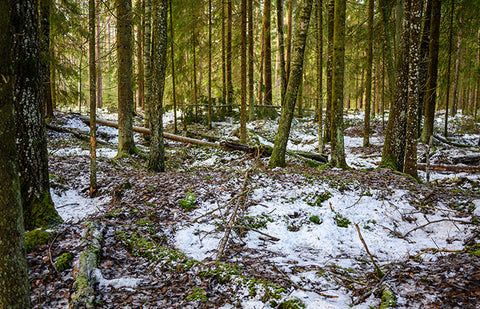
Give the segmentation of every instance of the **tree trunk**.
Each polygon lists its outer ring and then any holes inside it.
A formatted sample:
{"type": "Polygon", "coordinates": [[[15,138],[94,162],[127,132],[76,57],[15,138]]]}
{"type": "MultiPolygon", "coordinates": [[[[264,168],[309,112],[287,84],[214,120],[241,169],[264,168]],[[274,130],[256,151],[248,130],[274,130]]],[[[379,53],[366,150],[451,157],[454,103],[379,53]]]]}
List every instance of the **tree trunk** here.
{"type": "Polygon", "coordinates": [[[264,58],[265,56],[264,65],[265,92],[264,105],[272,105],[272,72],[271,49],[271,0],[264,0],[264,6],[265,26],[264,41],[265,47],[264,58]]]}
{"type": "MultiPolygon", "coordinates": [[[[262,20],[262,24],[260,42],[261,42],[260,51],[260,56],[259,73],[258,77],[257,96],[257,104],[259,105],[263,105],[263,78],[264,74],[265,48],[265,40],[264,40],[266,28],[265,29],[266,21],[265,13],[263,11],[262,20]]],[[[250,120],[253,120],[254,113],[250,110],[250,120]]]]}
{"type": "Polygon", "coordinates": [[[331,141],[331,133],[332,111],[332,82],[333,74],[332,76],[333,64],[333,46],[334,24],[334,16],[335,0],[328,0],[327,7],[327,24],[328,32],[327,37],[328,41],[327,50],[327,90],[326,113],[325,119],[324,140],[324,144],[325,144],[331,141]]]}
{"type": "MultiPolygon", "coordinates": [[[[35,1],[25,1],[19,2],[11,0],[0,2],[0,49],[0,72],[2,72],[3,80],[0,86],[0,141],[0,188],[0,205],[0,230],[0,280],[2,287],[0,291],[0,308],[30,308],[30,287],[28,279],[28,271],[25,250],[24,223],[22,211],[22,199],[20,191],[20,183],[15,131],[14,99],[14,73],[11,68],[15,57],[12,53],[13,39],[12,22],[16,24],[18,30],[24,26],[18,23],[19,19],[12,18],[12,14],[18,18],[23,15],[22,11],[26,9],[24,4],[29,4],[36,9],[35,1]],[[16,12],[12,11],[16,5],[16,12]]],[[[32,22],[27,19],[27,23],[32,22]]]]}
{"type": "Polygon", "coordinates": [[[253,4],[253,0],[247,0],[248,27],[248,87],[248,96],[249,108],[248,115],[249,119],[253,119],[255,99],[254,96],[254,35],[253,4]]]}
{"type": "Polygon", "coordinates": [[[392,8],[393,6],[386,0],[380,0],[379,5],[382,18],[383,37],[384,49],[386,54],[387,62],[387,69],[389,81],[388,102],[388,108],[392,104],[393,100],[395,85],[395,74],[393,60],[393,54],[391,40],[391,32],[389,29],[389,21],[391,14],[392,8]]]}
{"type": "Polygon", "coordinates": [[[292,35],[293,21],[293,17],[292,19],[293,11],[293,0],[289,0],[288,5],[287,29],[286,51],[286,81],[288,85],[289,74],[290,76],[291,58],[292,35]]]}
{"type": "Polygon", "coordinates": [[[96,85],[96,101],[98,109],[103,107],[103,87],[102,64],[102,50],[101,33],[101,29],[100,20],[101,12],[100,8],[102,0],[97,0],[96,7],[97,11],[96,22],[96,72],[97,76],[96,85]]]}
{"type": "Polygon", "coordinates": [[[284,34],[283,27],[284,29],[283,18],[284,20],[283,13],[283,0],[277,0],[277,24],[278,40],[278,44],[280,60],[280,66],[279,71],[280,69],[281,87],[281,103],[283,106],[283,102],[287,84],[286,72],[285,65],[286,67],[285,60],[285,53],[284,38],[284,34]]]}
{"type": "Polygon", "coordinates": [[[118,70],[118,119],[119,123],[118,138],[118,152],[117,156],[122,156],[126,154],[132,154],[136,151],[133,136],[133,102],[132,79],[132,4],[131,0],[117,0],[117,48],[118,70]]]}
{"type": "Polygon", "coordinates": [[[148,164],[148,169],[158,172],[162,172],[165,170],[163,130],[163,102],[167,61],[167,15],[168,5],[167,0],[153,0],[153,30],[152,35],[153,39],[152,70],[152,105],[151,134],[150,154],[148,164]]]}
{"type": "Polygon", "coordinates": [[[241,96],[240,119],[240,140],[242,143],[246,143],[247,137],[246,123],[247,115],[247,0],[242,0],[241,3],[241,96]]]}
{"type": "Polygon", "coordinates": [[[423,24],[423,30],[420,48],[419,76],[419,99],[418,124],[418,137],[421,133],[421,126],[422,116],[424,112],[425,108],[426,97],[427,87],[428,63],[430,34],[430,30],[432,10],[432,0],[427,0],[427,4],[423,24]]]}
{"type": "Polygon", "coordinates": [[[316,31],[317,53],[316,57],[317,65],[317,95],[318,117],[318,149],[319,153],[323,153],[324,147],[322,132],[323,132],[323,11],[322,13],[323,1],[321,0],[317,0],[316,5],[316,31]]]}
{"type": "Polygon", "coordinates": [[[373,54],[373,30],[374,8],[374,0],[368,0],[368,11],[367,15],[368,17],[367,52],[366,51],[367,57],[366,79],[365,90],[366,94],[365,103],[364,134],[363,139],[363,147],[366,148],[370,146],[369,135],[370,137],[370,116],[371,100],[372,76],[373,54]]]}
{"type": "Polygon", "coordinates": [[[42,84],[41,64],[39,60],[40,56],[38,15],[38,2],[34,0],[26,0],[16,3],[13,15],[13,25],[16,36],[13,52],[14,57],[13,68],[14,72],[16,131],[20,173],[20,182],[25,224],[25,229],[30,230],[42,226],[46,227],[62,221],[54,207],[49,190],[48,156],[47,147],[45,116],[44,94],[42,84]]]}
{"type": "Polygon", "coordinates": [[[285,166],[285,158],[286,148],[290,131],[291,123],[293,116],[299,86],[303,77],[303,65],[306,41],[307,37],[313,0],[302,0],[300,3],[300,15],[297,29],[295,34],[294,53],[292,61],[291,74],[289,79],[285,96],[285,103],[280,118],[278,130],[269,164],[270,167],[285,166]]]}
{"type": "MultiPolygon", "coordinates": [[[[234,0],[226,0],[227,6],[227,25],[226,48],[226,72],[227,94],[227,103],[230,114],[233,107],[234,98],[233,97],[234,94],[232,76],[232,22],[233,24],[232,1],[234,0]]],[[[265,0],[268,1],[270,0],[265,0]]]]}
{"type": "Polygon", "coordinates": [[[197,42],[196,35],[196,26],[195,28],[196,22],[195,18],[196,16],[196,12],[194,11],[194,7],[192,4],[192,16],[191,20],[193,21],[191,25],[192,29],[192,43],[193,61],[192,66],[193,64],[193,90],[194,112],[194,118],[196,123],[198,123],[198,96],[197,77],[197,73],[196,52],[196,46],[197,42]]]}
{"type": "Polygon", "coordinates": [[[89,90],[90,112],[90,196],[93,197],[97,190],[96,161],[96,85],[96,57],[95,53],[96,49],[96,30],[96,15],[95,0],[89,0],[89,38],[88,36],[89,44],[89,90]]]}
{"type": "Polygon", "coordinates": [[[453,88],[453,94],[451,112],[451,116],[453,117],[455,116],[457,112],[458,102],[458,88],[460,71],[461,45],[461,28],[459,27],[457,38],[457,51],[455,67],[455,78],[453,88]]]}
{"type": "MultiPolygon", "coordinates": [[[[409,64],[408,65],[409,55],[409,40],[410,30],[408,18],[406,13],[403,16],[401,35],[401,39],[399,43],[399,50],[398,54],[394,104],[392,105],[387,126],[385,140],[382,157],[381,166],[391,168],[398,171],[403,171],[405,151],[405,133],[407,121],[407,112],[409,64]]],[[[403,12],[409,12],[411,0],[405,0],[403,12]]]]}
{"type": "Polygon", "coordinates": [[[212,130],[212,0],[209,0],[208,5],[208,112],[207,116],[208,128],[212,130]]]}
{"type": "Polygon", "coordinates": [[[225,23],[226,19],[225,14],[225,0],[221,0],[223,1],[220,1],[221,5],[221,16],[222,28],[221,26],[222,37],[221,42],[222,40],[222,105],[226,105],[227,103],[227,89],[226,56],[226,30],[225,23]]]}
{"type": "Polygon", "coordinates": [[[143,35],[144,26],[143,28],[144,20],[144,16],[142,8],[143,4],[143,0],[138,0],[137,4],[137,8],[138,16],[139,20],[137,26],[137,75],[138,73],[137,80],[137,85],[138,89],[137,96],[137,106],[143,109],[144,107],[144,76],[143,53],[144,55],[143,46],[143,39],[144,33],[143,35]]]}
{"type": "Polygon", "coordinates": [[[477,39],[477,54],[476,63],[477,67],[476,70],[476,97],[474,109],[474,119],[476,122],[477,118],[477,112],[480,105],[480,29],[478,30],[477,39]]]}
{"type": "Polygon", "coordinates": [[[446,99],[444,130],[444,135],[447,139],[448,137],[448,114],[449,108],[450,92],[451,70],[451,61],[453,49],[453,21],[455,5],[455,1],[451,0],[451,7],[449,27],[449,46],[448,53],[447,70],[447,74],[446,78],[447,82],[446,87],[446,94],[445,99],[446,99]]]}
{"type": "Polygon", "coordinates": [[[144,63],[145,67],[144,71],[145,79],[145,126],[149,128],[150,122],[150,108],[152,99],[151,96],[152,79],[151,74],[151,35],[152,33],[151,28],[151,24],[152,0],[144,0],[145,4],[145,14],[144,18],[145,22],[145,27],[144,34],[145,32],[144,55],[144,63]]]}
{"type": "Polygon", "coordinates": [[[52,97],[51,84],[50,63],[52,59],[49,58],[50,52],[50,42],[51,38],[50,31],[51,0],[40,0],[40,25],[41,47],[42,71],[43,76],[44,96],[44,100],[46,111],[46,117],[49,119],[53,118],[53,101],[52,97]]]}
{"type": "MultiPolygon", "coordinates": [[[[172,0],[169,1],[170,21],[170,31],[171,53],[171,58],[172,80],[172,98],[173,102],[174,120],[174,133],[176,134],[178,133],[177,118],[177,111],[176,88],[176,77],[175,73],[174,48],[174,42],[173,21],[173,17],[172,0]]],[[[209,0],[210,2],[210,12],[211,10],[211,0],[209,0]]],[[[209,27],[211,27],[211,19],[210,20],[209,27]]],[[[211,35],[211,28],[210,29],[210,37],[211,35]]],[[[209,92],[210,90],[211,92],[211,86],[209,86],[210,88],[209,92]]],[[[211,45],[211,41],[210,39],[210,43],[211,45]]],[[[209,58],[210,60],[211,62],[211,58],[209,58]]]]}
{"type": "Polygon", "coordinates": [[[348,167],[345,160],[344,139],[343,108],[344,95],[343,93],[344,89],[345,51],[346,0],[335,0],[334,19],[333,56],[332,69],[333,67],[332,78],[332,93],[331,138],[331,165],[337,167],[343,168],[348,167]]]}
{"type": "Polygon", "coordinates": [[[417,179],[418,178],[417,165],[418,122],[419,86],[418,88],[419,71],[420,53],[419,42],[421,31],[422,2],[412,0],[410,11],[405,13],[408,14],[410,32],[408,45],[409,47],[409,62],[408,91],[407,114],[406,140],[405,142],[406,146],[404,164],[404,172],[417,179]]]}
{"type": "Polygon", "coordinates": [[[422,142],[426,143],[433,134],[435,111],[437,83],[438,67],[438,58],[439,42],[440,30],[441,8],[441,0],[432,0],[432,13],[430,30],[431,30],[429,49],[428,71],[426,93],[424,123],[421,138],[422,142]]]}

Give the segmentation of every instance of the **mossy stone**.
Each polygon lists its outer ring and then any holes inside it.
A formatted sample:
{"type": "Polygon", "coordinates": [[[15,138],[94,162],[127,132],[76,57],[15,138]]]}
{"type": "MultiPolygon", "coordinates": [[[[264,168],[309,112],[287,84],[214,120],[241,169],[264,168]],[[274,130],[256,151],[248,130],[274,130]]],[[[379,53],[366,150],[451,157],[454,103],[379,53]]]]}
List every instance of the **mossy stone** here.
{"type": "Polygon", "coordinates": [[[73,259],[73,254],[69,252],[66,252],[61,255],[58,258],[55,263],[56,267],[58,272],[61,272],[69,268],[71,268],[71,262],[73,259]]]}
{"type": "Polygon", "coordinates": [[[36,229],[25,233],[26,250],[28,254],[29,253],[32,252],[38,245],[45,244],[50,240],[51,236],[52,233],[40,229],[36,229]]]}

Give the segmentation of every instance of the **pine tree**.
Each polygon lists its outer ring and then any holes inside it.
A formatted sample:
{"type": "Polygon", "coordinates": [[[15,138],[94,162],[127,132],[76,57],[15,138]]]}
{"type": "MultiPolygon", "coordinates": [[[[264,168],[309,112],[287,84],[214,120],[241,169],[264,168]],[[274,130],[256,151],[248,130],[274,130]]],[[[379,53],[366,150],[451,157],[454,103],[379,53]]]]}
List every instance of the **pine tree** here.
{"type": "Polygon", "coordinates": [[[97,93],[96,88],[96,81],[97,77],[96,72],[96,30],[96,15],[95,0],[89,0],[89,72],[90,95],[89,97],[90,103],[90,196],[93,197],[97,190],[96,161],[96,97],[97,93]]]}

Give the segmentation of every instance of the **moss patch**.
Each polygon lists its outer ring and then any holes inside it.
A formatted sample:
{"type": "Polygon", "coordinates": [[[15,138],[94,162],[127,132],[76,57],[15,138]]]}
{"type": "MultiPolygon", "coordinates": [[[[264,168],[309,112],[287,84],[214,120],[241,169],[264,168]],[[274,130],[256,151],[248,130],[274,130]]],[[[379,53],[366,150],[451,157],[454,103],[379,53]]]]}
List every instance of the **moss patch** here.
{"type": "Polygon", "coordinates": [[[25,238],[27,254],[28,253],[32,252],[38,245],[49,243],[48,242],[51,238],[52,233],[50,233],[40,229],[36,229],[25,233],[25,238]]]}
{"type": "Polygon", "coordinates": [[[32,230],[40,227],[44,228],[48,228],[58,224],[63,221],[59,215],[55,208],[49,191],[47,190],[44,194],[43,198],[35,200],[28,204],[24,206],[24,218],[25,226],[26,230],[32,230]]]}
{"type": "Polygon", "coordinates": [[[69,268],[71,268],[71,262],[73,259],[73,254],[69,252],[66,252],[59,256],[55,264],[58,272],[61,272],[69,268]]]}

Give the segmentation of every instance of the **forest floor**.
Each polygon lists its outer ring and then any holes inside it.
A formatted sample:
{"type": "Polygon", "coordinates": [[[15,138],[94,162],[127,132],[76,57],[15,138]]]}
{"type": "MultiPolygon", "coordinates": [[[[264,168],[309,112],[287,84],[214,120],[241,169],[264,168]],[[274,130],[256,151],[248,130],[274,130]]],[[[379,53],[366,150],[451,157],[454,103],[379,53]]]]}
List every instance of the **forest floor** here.
{"type": "MultiPolygon", "coordinates": [[[[362,148],[362,113],[351,113],[346,116],[345,143],[349,170],[330,168],[289,155],[287,168],[267,169],[268,158],[260,158],[243,152],[196,146],[166,140],[166,173],[153,173],[146,169],[148,148],[143,136],[135,135],[139,154],[115,159],[117,138],[115,129],[99,126],[99,138],[107,143],[98,149],[98,195],[92,199],[88,197],[89,179],[88,143],[69,133],[49,131],[49,160],[53,198],[64,223],[55,230],[47,243],[38,246],[28,254],[33,308],[67,308],[75,287],[75,276],[81,252],[88,245],[82,240],[88,222],[96,222],[100,228],[102,249],[94,277],[95,307],[102,308],[377,308],[391,295],[391,308],[480,308],[480,254],[478,217],[480,213],[480,173],[430,172],[430,182],[426,182],[424,172],[420,173],[421,183],[399,173],[377,168],[381,156],[384,134],[381,118],[373,119],[372,147],[362,148]],[[66,251],[73,255],[71,266],[61,271],[53,265],[66,251]],[[219,244],[228,239],[224,247],[219,244]]],[[[459,147],[434,140],[429,157],[432,164],[453,164],[456,157],[479,154],[480,126],[467,117],[459,116],[451,120],[452,139],[470,147],[459,147]]],[[[315,151],[317,126],[310,117],[294,120],[289,146],[291,150],[315,151]]],[[[249,124],[249,138],[258,143],[271,145],[276,132],[276,121],[258,120],[249,124]]],[[[216,123],[210,132],[201,125],[190,125],[190,135],[206,134],[234,140],[238,123],[231,120],[216,123]]],[[[81,132],[88,132],[88,127],[74,114],[57,113],[55,125],[81,132]]],[[[419,162],[425,162],[426,146],[419,145],[419,162]]],[[[171,118],[166,118],[167,130],[172,128],[171,118]]]]}

